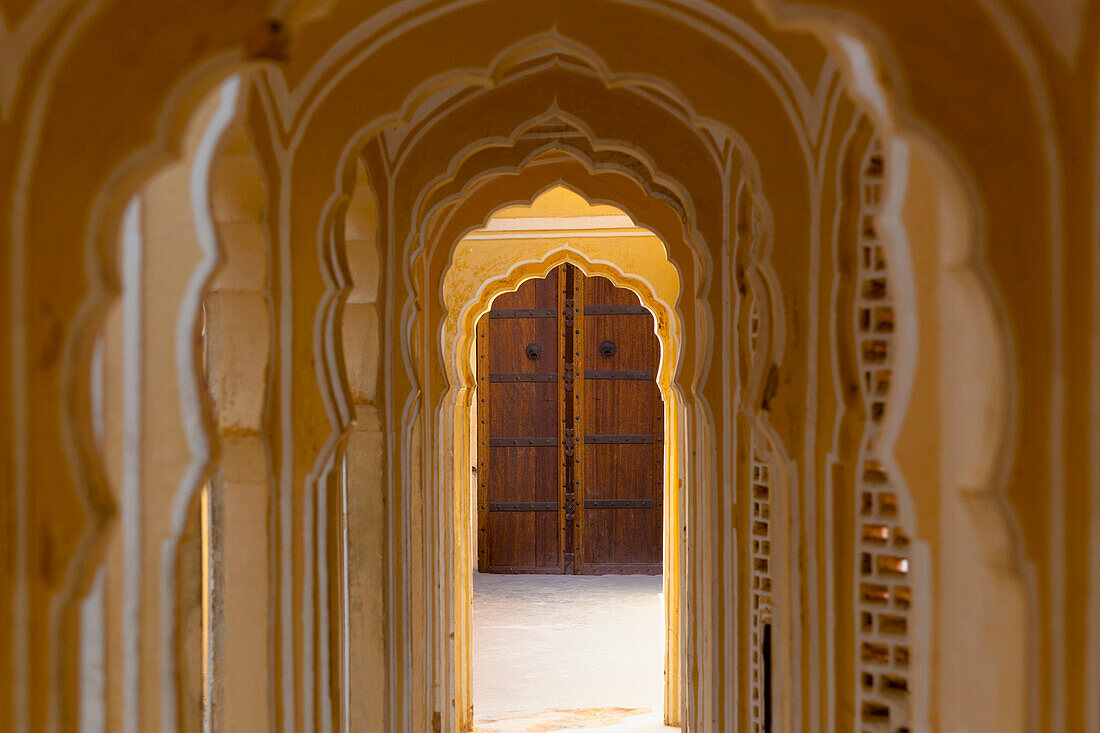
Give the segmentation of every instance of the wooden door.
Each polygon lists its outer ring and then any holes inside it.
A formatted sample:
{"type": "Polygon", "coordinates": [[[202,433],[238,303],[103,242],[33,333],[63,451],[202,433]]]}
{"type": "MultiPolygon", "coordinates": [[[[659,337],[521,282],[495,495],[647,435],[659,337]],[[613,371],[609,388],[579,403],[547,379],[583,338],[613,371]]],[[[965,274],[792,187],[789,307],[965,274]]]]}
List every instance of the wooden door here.
{"type": "Polygon", "coordinates": [[[561,492],[560,430],[562,369],[559,345],[559,296],[565,273],[559,269],[543,280],[527,281],[516,292],[498,295],[490,312],[478,322],[478,379],[478,567],[481,572],[514,573],[561,573],[564,569],[560,524],[561,492]]]}
{"type": "Polygon", "coordinates": [[[542,280],[528,281],[515,292],[500,295],[477,327],[478,397],[478,569],[485,573],[660,573],[662,497],[662,406],[654,378],[660,354],[652,318],[633,294],[601,278],[587,278],[573,266],[563,265],[542,280]]]}
{"type": "Polygon", "coordinates": [[[656,382],[660,351],[652,316],[632,291],[616,287],[606,278],[588,277],[583,279],[583,307],[578,348],[582,369],[580,426],[584,436],[581,490],[578,501],[581,506],[576,572],[590,574],[617,573],[660,573],[662,558],[663,474],[663,405],[656,382]]]}

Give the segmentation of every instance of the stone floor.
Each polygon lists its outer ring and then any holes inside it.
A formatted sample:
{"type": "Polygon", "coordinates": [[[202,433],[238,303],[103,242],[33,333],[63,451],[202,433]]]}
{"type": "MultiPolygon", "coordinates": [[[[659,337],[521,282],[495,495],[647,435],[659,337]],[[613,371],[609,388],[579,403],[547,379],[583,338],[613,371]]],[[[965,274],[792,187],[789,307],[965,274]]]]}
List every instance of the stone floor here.
{"type": "Polygon", "coordinates": [[[661,725],[663,673],[663,611],[661,577],[648,576],[475,575],[473,607],[473,697],[477,733],[511,733],[574,730],[631,733],[663,733],[679,730],[661,725]]]}

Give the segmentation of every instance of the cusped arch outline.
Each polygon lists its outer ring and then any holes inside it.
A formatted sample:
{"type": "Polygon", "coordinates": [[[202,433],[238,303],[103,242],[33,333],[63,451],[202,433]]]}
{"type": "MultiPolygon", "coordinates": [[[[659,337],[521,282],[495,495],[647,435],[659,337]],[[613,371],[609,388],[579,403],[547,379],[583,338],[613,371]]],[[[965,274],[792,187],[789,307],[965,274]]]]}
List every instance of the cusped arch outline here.
{"type": "MultiPolygon", "coordinates": [[[[676,645],[680,615],[679,602],[682,577],[679,567],[680,552],[678,527],[682,502],[675,481],[679,463],[681,420],[686,404],[682,386],[673,381],[681,348],[679,336],[683,329],[674,306],[679,294],[679,276],[675,278],[676,289],[669,290],[667,274],[662,278],[655,272],[627,272],[616,262],[598,258],[574,244],[550,245],[545,252],[511,263],[507,272],[479,284],[467,283],[463,293],[448,287],[452,270],[448,269],[445,281],[449,301],[463,304],[457,318],[448,326],[449,313],[445,308],[440,337],[444,346],[448,388],[440,403],[440,422],[446,423],[450,411],[453,436],[456,469],[454,473],[453,510],[461,527],[473,520],[465,488],[465,474],[456,468],[465,458],[471,438],[463,429],[472,408],[477,378],[473,367],[476,325],[501,293],[512,292],[531,279],[542,278],[562,264],[573,264],[588,276],[600,276],[636,294],[644,306],[653,314],[655,331],[662,349],[657,383],[664,399],[665,453],[664,463],[665,509],[663,552],[665,560],[666,616],[665,721],[676,725],[680,718],[680,651],[676,645]]],[[[463,572],[474,549],[456,535],[456,590],[460,598],[455,643],[456,668],[461,681],[462,670],[470,667],[468,617],[472,590],[467,573],[463,572]]],[[[456,687],[456,705],[462,726],[462,712],[470,707],[470,690],[460,683],[456,687]]],[[[672,263],[667,258],[661,264],[672,270],[672,263]]]]}
{"type": "MultiPolygon", "coordinates": [[[[373,16],[347,31],[304,73],[292,91],[281,73],[273,74],[270,83],[279,126],[287,136],[287,148],[296,147],[300,132],[311,124],[310,119],[334,96],[339,96],[346,77],[368,62],[374,54],[391,53],[399,38],[452,28],[462,12],[485,13],[493,3],[487,0],[467,1],[430,5],[426,3],[406,4],[400,11],[373,16]]],[[[804,131],[799,145],[808,148],[822,126],[822,99],[827,83],[811,91],[794,65],[762,31],[768,24],[759,16],[754,17],[760,28],[718,5],[681,2],[677,0],[652,0],[628,2],[613,0],[602,4],[618,13],[638,13],[640,18],[657,18],[684,33],[697,36],[701,42],[719,44],[747,74],[759,76],[781,102],[788,116],[804,131]]],[[[501,47],[511,46],[518,39],[542,33],[548,38],[558,34],[563,25],[552,9],[531,8],[507,27],[514,42],[504,40],[509,33],[502,34],[501,47]]],[[[459,63],[462,69],[485,68],[485,63],[459,63]]],[[[671,43],[668,47],[691,48],[691,43],[671,43]]],[[[425,86],[417,97],[422,99],[430,95],[425,86]]],[[[683,60],[685,68],[695,67],[683,60]]],[[[508,54],[515,59],[523,54],[508,54]]]]}

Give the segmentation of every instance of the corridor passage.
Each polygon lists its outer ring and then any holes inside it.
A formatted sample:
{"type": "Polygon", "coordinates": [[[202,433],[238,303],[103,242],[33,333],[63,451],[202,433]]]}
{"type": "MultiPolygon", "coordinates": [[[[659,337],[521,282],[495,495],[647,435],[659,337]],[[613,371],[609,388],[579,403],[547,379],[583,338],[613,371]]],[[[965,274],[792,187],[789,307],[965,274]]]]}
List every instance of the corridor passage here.
{"type": "Polygon", "coordinates": [[[521,732],[572,730],[653,733],[677,730],[661,724],[663,657],[662,577],[634,575],[605,576],[475,574],[473,606],[473,697],[476,733],[521,732]]]}

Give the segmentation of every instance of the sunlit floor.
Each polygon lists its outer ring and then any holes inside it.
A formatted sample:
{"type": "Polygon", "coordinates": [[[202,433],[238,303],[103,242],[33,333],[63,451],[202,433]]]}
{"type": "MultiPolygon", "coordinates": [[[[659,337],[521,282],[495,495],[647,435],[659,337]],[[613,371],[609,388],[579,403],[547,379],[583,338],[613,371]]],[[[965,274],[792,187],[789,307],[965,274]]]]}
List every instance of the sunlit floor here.
{"type": "Polygon", "coordinates": [[[571,730],[652,733],[679,730],[662,726],[663,670],[663,613],[661,577],[648,576],[475,575],[473,607],[473,682],[475,729],[478,733],[571,730]]]}

